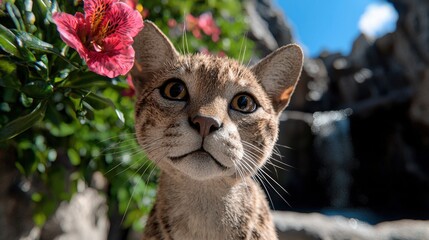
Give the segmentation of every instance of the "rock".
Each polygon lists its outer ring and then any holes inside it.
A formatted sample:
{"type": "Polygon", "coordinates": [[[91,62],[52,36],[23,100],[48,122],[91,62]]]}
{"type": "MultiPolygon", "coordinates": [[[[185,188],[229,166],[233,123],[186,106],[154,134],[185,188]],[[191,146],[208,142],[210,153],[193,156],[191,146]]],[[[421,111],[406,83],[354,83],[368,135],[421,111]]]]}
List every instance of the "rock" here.
{"type": "Polygon", "coordinates": [[[273,4],[271,0],[247,0],[243,3],[249,19],[249,29],[250,27],[249,37],[256,42],[256,48],[262,57],[267,55],[279,47],[293,42],[290,26],[287,23],[282,13],[273,4]]]}
{"type": "Polygon", "coordinates": [[[338,240],[342,239],[361,240],[391,240],[395,239],[412,240],[424,240],[429,239],[429,221],[402,220],[400,221],[384,222],[373,226],[355,219],[338,216],[329,217],[316,213],[306,214],[291,212],[273,212],[273,217],[279,236],[279,240],[312,240],[327,239],[338,240]]]}
{"type": "Polygon", "coordinates": [[[285,145],[289,147],[280,149],[286,163],[293,166],[286,172],[280,171],[272,175],[291,194],[286,201],[280,201],[272,194],[275,209],[314,210],[337,206],[368,209],[378,213],[381,220],[391,220],[405,218],[428,219],[429,205],[429,131],[429,63],[428,59],[429,51],[429,2],[422,0],[390,0],[399,12],[399,18],[396,30],[377,39],[371,40],[362,34],[357,37],[350,54],[324,52],[314,59],[306,59],[300,82],[280,126],[279,146],[285,145]],[[319,133],[310,130],[318,113],[340,112],[346,109],[352,113],[347,118],[349,129],[343,129],[339,142],[348,142],[343,139],[350,139],[352,155],[344,166],[338,167],[338,158],[344,148],[322,143],[319,133]],[[342,180],[342,184],[332,184],[334,179],[342,180]],[[345,190],[346,195],[340,193],[345,190]]]}
{"type": "Polygon", "coordinates": [[[418,124],[424,127],[426,131],[424,132],[429,133],[429,99],[428,95],[429,87],[429,70],[426,70],[423,75],[422,78],[420,86],[417,92],[413,98],[410,109],[410,117],[418,124]]]}
{"type": "Polygon", "coordinates": [[[424,0],[389,0],[395,7],[399,13],[398,28],[403,29],[407,34],[408,40],[412,45],[414,50],[413,52],[418,55],[427,63],[429,62],[429,14],[428,16],[429,9],[429,5],[428,1],[424,0]]]}
{"type": "Polygon", "coordinates": [[[372,43],[370,41],[364,34],[360,34],[353,43],[350,56],[349,57],[349,61],[350,59],[352,65],[358,68],[362,68],[367,66],[366,55],[368,50],[371,46],[372,43]]]}
{"type": "Polygon", "coordinates": [[[374,229],[369,225],[354,219],[349,219],[342,217],[329,217],[316,213],[305,214],[292,212],[273,212],[274,221],[279,234],[279,240],[291,240],[304,239],[308,240],[331,239],[374,239],[374,229]]]}
{"type": "Polygon", "coordinates": [[[106,240],[109,229],[109,221],[107,215],[108,205],[107,207],[105,197],[99,194],[97,190],[91,188],[87,188],[82,192],[75,194],[69,203],[63,202],[56,211],[53,217],[46,223],[42,229],[40,239],[43,240],[57,239],[66,240],[74,240],[78,239],[85,240],[106,240]]]}

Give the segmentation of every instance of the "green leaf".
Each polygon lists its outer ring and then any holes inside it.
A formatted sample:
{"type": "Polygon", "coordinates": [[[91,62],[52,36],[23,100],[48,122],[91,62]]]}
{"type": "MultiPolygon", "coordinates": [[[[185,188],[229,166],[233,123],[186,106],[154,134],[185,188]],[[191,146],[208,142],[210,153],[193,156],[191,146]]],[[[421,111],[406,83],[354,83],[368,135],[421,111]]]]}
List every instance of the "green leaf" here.
{"type": "Polygon", "coordinates": [[[51,4],[50,3],[49,1],[39,0],[35,0],[36,3],[34,7],[36,12],[40,13],[39,17],[44,18],[46,17],[48,10],[50,6],[47,4],[51,4]]]}
{"type": "Polygon", "coordinates": [[[31,196],[31,199],[35,202],[40,202],[42,200],[42,196],[41,194],[36,192],[37,193],[33,193],[31,196]]]}
{"type": "Polygon", "coordinates": [[[17,80],[15,75],[6,75],[0,77],[0,87],[4,87],[5,88],[5,92],[3,92],[3,100],[7,102],[16,102],[17,100],[16,94],[19,90],[20,92],[21,83],[18,81],[17,80]],[[7,91],[6,93],[6,89],[10,89],[7,91]],[[15,91],[9,91],[13,89],[15,91]]]}
{"type": "Polygon", "coordinates": [[[47,65],[42,61],[38,61],[34,63],[34,67],[40,76],[44,79],[48,80],[49,78],[49,71],[47,65]]]}
{"type": "Polygon", "coordinates": [[[96,110],[99,110],[104,109],[108,107],[111,107],[115,109],[115,106],[113,102],[109,99],[90,92],[90,93],[85,96],[83,100],[83,101],[87,103],[93,108],[96,110]]]}
{"type": "Polygon", "coordinates": [[[33,220],[36,225],[41,227],[46,222],[47,218],[46,214],[41,212],[37,213],[33,215],[33,220]]]}
{"type": "Polygon", "coordinates": [[[33,81],[23,86],[21,90],[23,92],[28,96],[32,98],[36,98],[41,99],[46,98],[52,95],[54,91],[53,87],[54,86],[44,81],[33,81]]]}
{"type": "Polygon", "coordinates": [[[6,2],[5,7],[6,5],[6,9],[8,12],[10,17],[14,23],[16,28],[20,30],[25,30],[25,27],[22,19],[21,14],[19,10],[14,4],[10,2],[6,2]]]}
{"type": "Polygon", "coordinates": [[[20,100],[23,105],[23,106],[28,107],[30,107],[33,103],[34,99],[30,97],[29,97],[25,94],[22,92],[20,94],[20,100]]]}
{"type": "Polygon", "coordinates": [[[17,36],[15,40],[18,45],[18,49],[21,54],[22,58],[23,59],[30,62],[34,62],[36,61],[36,57],[34,55],[26,46],[23,40],[18,37],[17,36]]]}
{"type": "Polygon", "coordinates": [[[22,57],[15,43],[15,39],[16,37],[13,33],[13,32],[8,29],[4,26],[0,24],[0,47],[5,51],[10,54],[20,58],[22,57]]]}
{"type": "Polygon", "coordinates": [[[30,113],[27,115],[18,118],[10,122],[4,126],[0,130],[0,142],[5,141],[14,137],[25,131],[30,128],[36,123],[44,118],[45,113],[47,105],[46,101],[39,103],[35,109],[30,113]]]}
{"type": "Polygon", "coordinates": [[[16,70],[16,64],[11,61],[6,60],[4,59],[0,59],[0,71],[7,74],[10,74],[16,70]]]}
{"type": "Polygon", "coordinates": [[[16,64],[12,63],[11,61],[3,60],[5,59],[0,59],[0,86],[14,89],[19,90],[21,86],[21,82],[17,79],[15,72],[17,67],[16,64]]]}
{"type": "Polygon", "coordinates": [[[66,87],[82,89],[83,88],[89,88],[95,86],[106,86],[110,84],[110,79],[106,77],[101,76],[92,72],[86,72],[82,73],[82,72],[75,71],[71,73],[70,73],[67,78],[64,86],[66,87]]]}
{"type": "Polygon", "coordinates": [[[74,149],[73,148],[69,148],[67,153],[70,161],[73,166],[76,166],[80,164],[81,160],[79,153],[74,149]]]}
{"type": "Polygon", "coordinates": [[[124,121],[125,123],[124,114],[118,109],[117,109],[113,102],[110,99],[102,97],[98,95],[93,93],[89,93],[88,96],[87,94],[83,100],[83,101],[90,105],[90,106],[96,110],[99,110],[104,109],[108,107],[112,107],[114,109],[117,116],[123,125],[124,121]]]}
{"type": "Polygon", "coordinates": [[[31,49],[52,53],[57,53],[60,51],[55,51],[55,50],[52,44],[45,42],[34,36],[33,35],[26,32],[16,30],[12,32],[14,32],[17,38],[21,40],[25,46],[31,49]]]}
{"type": "Polygon", "coordinates": [[[74,126],[73,125],[62,122],[61,122],[57,125],[50,125],[52,124],[47,125],[50,130],[50,132],[53,136],[58,137],[64,137],[69,136],[75,133],[76,130],[74,126]]]}
{"type": "Polygon", "coordinates": [[[25,175],[26,172],[24,168],[21,163],[17,162],[15,162],[15,166],[22,175],[25,175]]]}

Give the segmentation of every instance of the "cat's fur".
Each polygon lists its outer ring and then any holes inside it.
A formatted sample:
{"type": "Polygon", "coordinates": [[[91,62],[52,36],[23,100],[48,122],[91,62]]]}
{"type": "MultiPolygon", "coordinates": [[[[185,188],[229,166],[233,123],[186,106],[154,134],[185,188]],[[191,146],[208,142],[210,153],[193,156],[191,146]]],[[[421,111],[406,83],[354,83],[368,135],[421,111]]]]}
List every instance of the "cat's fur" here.
{"type": "Polygon", "coordinates": [[[266,198],[260,188],[251,178],[270,156],[278,134],[278,122],[280,113],[287,106],[300,74],[303,60],[302,50],[296,45],[289,45],[280,48],[251,68],[246,68],[234,60],[198,54],[194,55],[180,55],[166,37],[153,23],[146,21],[144,29],[135,39],[136,61],[132,73],[137,95],[135,110],[137,140],[147,155],[161,170],[156,201],[145,228],[144,239],[172,239],[176,240],[205,239],[277,239],[266,198]],[[169,97],[176,97],[178,91],[171,91],[170,82],[184,84],[187,93],[186,98],[178,100],[169,97]],[[256,102],[257,108],[250,104],[252,99],[256,102]],[[243,94],[248,97],[239,99],[243,94]]]}

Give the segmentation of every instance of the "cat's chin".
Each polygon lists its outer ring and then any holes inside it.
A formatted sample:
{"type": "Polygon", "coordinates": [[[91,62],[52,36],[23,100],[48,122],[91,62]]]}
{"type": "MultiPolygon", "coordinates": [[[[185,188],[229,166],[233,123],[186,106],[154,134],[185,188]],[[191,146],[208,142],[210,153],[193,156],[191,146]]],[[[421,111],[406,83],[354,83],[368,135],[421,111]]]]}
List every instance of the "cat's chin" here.
{"type": "Polygon", "coordinates": [[[216,159],[209,153],[203,150],[198,150],[189,153],[182,156],[174,157],[170,157],[171,162],[173,167],[180,171],[183,174],[195,180],[200,180],[200,181],[213,179],[218,178],[227,177],[233,175],[234,171],[232,167],[227,166],[216,159]]]}

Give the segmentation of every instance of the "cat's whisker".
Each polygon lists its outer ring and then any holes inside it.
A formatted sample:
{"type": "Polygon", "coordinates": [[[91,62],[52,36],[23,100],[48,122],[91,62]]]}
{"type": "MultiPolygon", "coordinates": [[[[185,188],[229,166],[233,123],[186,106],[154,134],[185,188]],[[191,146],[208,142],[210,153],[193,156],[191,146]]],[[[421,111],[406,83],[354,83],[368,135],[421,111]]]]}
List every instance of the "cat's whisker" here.
{"type": "MultiPolygon", "coordinates": [[[[119,155],[123,153],[131,153],[131,156],[138,154],[142,151],[137,145],[135,142],[135,139],[127,139],[127,140],[113,144],[107,147],[96,156],[94,158],[103,156],[104,155],[110,154],[114,156],[119,155]],[[124,144],[124,142],[130,142],[133,141],[133,143],[127,143],[127,145],[125,146],[120,144],[124,144]],[[120,149],[123,148],[127,148],[122,150],[117,151],[113,151],[116,149],[120,149]]],[[[120,162],[114,166],[104,173],[104,174],[108,174],[109,173],[121,165],[124,162],[120,162]]]]}
{"type": "MultiPolygon", "coordinates": [[[[156,170],[156,166],[157,162],[161,160],[161,158],[157,159],[154,159],[157,161],[150,161],[150,163],[146,168],[142,174],[141,176],[143,176],[150,167],[151,169],[151,170],[147,178],[146,179],[146,183],[145,181],[146,187],[148,184],[149,182],[153,172],[156,170]]],[[[147,186],[146,188],[144,192],[145,192],[146,195],[147,190],[147,186]]]]}
{"type": "MultiPolygon", "coordinates": [[[[244,140],[243,142],[244,144],[242,145],[248,146],[250,148],[247,152],[255,159],[260,159],[264,153],[263,151],[257,148],[253,145],[248,143],[244,143],[244,140]],[[252,151],[253,150],[255,151],[252,151]]],[[[268,163],[272,158],[273,157],[269,157],[267,160],[268,163]]],[[[267,170],[271,172],[270,168],[269,170],[268,168],[267,170]]],[[[256,167],[256,163],[254,163],[256,167]]]]}
{"type": "MultiPolygon", "coordinates": [[[[275,171],[277,168],[285,171],[289,170],[272,162],[272,159],[271,158],[267,160],[266,164],[268,164],[274,167],[275,171]]],[[[277,170],[276,173],[277,175],[277,170]]]]}
{"type": "MultiPolygon", "coordinates": [[[[257,170],[264,174],[267,177],[274,183],[283,191],[287,194],[289,195],[289,192],[280,184],[266,172],[265,173],[264,169],[260,168],[257,170]]],[[[268,179],[267,180],[268,182],[268,179]]]]}
{"type": "Polygon", "coordinates": [[[271,165],[273,168],[277,177],[278,177],[278,173],[277,169],[280,169],[285,171],[289,170],[286,168],[288,165],[281,160],[275,158],[277,157],[273,156],[270,156],[267,160],[265,165],[263,166],[268,170],[269,170],[268,165],[271,165]],[[283,166],[276,164],[277,163],[283,163],[283,166]],[[284,167],[285,165],[286,167],[284,167]]]}
{"type": "MultiPolygon", "coordinates": [[[[253,175],[251,175],[252,179],[256,180],[255,181],[260,183],[265,190],[266,193],[272,206],[274,207],[274,205],[272,199],[270,195],[267,186],[265,185],[265,181],[260,177],[264,177],[260,175],[258,171],[253,175]]],[[[247,168],[249,172],[253,172],[254,169],[257,168],[255,161],[250,157],[248,155],[247,156],[245,151],[245,153],[245,157],[243,162],[246,163],[247,167],[245,168],[247,168]],[[249,163],[251,163],[255,166],[250,166],[249,163]]],[[[270,185],[272,188],[274,187],[270,184],[270,185]]]]}
{"type": "Polygon", "coordinates": [[[249,157],[248,152],[245,151],[243,157],[243,158],[240,162],[240,166],[242,167],[243,173],[243,174],[248,175],[255,171],[253,167],[248,163],[251,162],[253,163],[252,156],[250,156],[249,157]]]}
{"type": "Polygon", "coordinates": [[[263,181],[259,175],[260,174],[255,174],[254,176],[256,177],[257,181],[258,182],[261,184],[264,189],[268,197],[270,203],[273,208],[274,208],[274,204],[271,196],[269,193],[267,186],[266,186],[264,181],[263,181]]]}
{"type": "Polygon", "coordinates": [[[238,60],[239,58],[240,60],[241,65],[243,63],[242,60],[243,49],[244,41],[245,36],[243,36],[241,42],[240,48],[238,56],[238,60]]]}
{"type": "Polygon", "coordinates": [[[290,168],[294,169],[296,167],[293,167],[293,166],[282,161],[278,159],[274,158],[270,158],[269,160],[277,163],[284,166],[286,168],[290,168]]]}
{"type": "MultiPolygon", "coordinates": [[[[264,151],[254,144],[251,143],[244,140],[242,140],[243,145],[247,146],[261,153],[264,153],[264,151]]],[[[263,147],[265,147],[264,145],[263,147]]]]}
{"type": "MultiPolygon", "coordinates": [[[[134,168],[136,165],[141,164],[138,160],[137,162],[135,162],[130,165],[129,165],[124,169],[115,174],[115,176],[121,175],[123,173],[129,170],[130,169],[134,168]]],[[[106,173],[106,174],[110,172],[119,166],[123,164],[121,163],[120,163],[113,168],[107,172],[106,173]]],[[[142,150],[141,152],[143,152],[142,150]]]]}
{"type": "Polygon", "coordinates": [[[277,187],[274,187],[266,177],[267,176],[278,186],[287,194],[289,195],[289,193],[278,183],[267,174],[265,173],[261,175],[266,181],[264,181],[270,185],[270,186],[283,201],[290,207],[292,206],[289,203],[283,196],[276,188],[277,187]]]}
{"type": "MultiPolygon", "coordinates": [[[[127,203],[127,205],[125,209],[124,213],[121,220],[121,225],[122,225],[124,221],[126,216],[132,200],[137,186],[134,184],[132,188],[132,192],[130,197],[127,203]]],[[[137,173],[144,165],[143,165],[129,178],[133,178],[137,173]]],[[[140,175],[141,179],[144,174],[144,173],[148,167],[146,167],[145,171],[141,174],[140,175]]]]}
{"type": "Polygon", "coordinates": [[[183,50],[182,55],[185,55],[190,54],[188,42],[187,37],[186,25],[187,26],[186,12],[184,12],[184,22],[182,32],[182,46],[183,50]]]}
{"type": "Polygon", "coordinates": [[[274,145],[280,147],[285,148],[290,150],[294,149],[292,147],[280,144],[277,143],[274,145]]]}
{"type": "MultiPolygon", "coordinates": [[[[241,174],[242,182],[244,182],[245,183],[246,191],[247,194],[250,194],[248,188],[249,190],[249,185],[247,184],[246,177],[247,174],[245,172],[251,173],[252,171],[251,167],[245,162],[247,161],[240,161],[238,164],[241,174]]],[[[249,176],[253,177],[252,175],[249,176]]]]}
{"type": "MultiPolygon", "coordinates": [[[[257,178],[262,178],[266,180],[266,181],[275,192],[289,205],[289,204],[275,187],[274,185],[269,182],[269,179],[275,183],[279,188],[287,194],[289,194],[278,182],[269,175],[266,171],[272,171],[266,166],[268,165],[264,165],[263,168],[259,168],[257,173],[256,176],[261,176],[257,178]]],[[[249,148],[247,152],[247,156],[252,156],[247,158],[247,161],[257,167],[256,161],[252,158],[258,159],[256,158],[261,157],[256,153],[263,154],[263,151],[253,144],[245,141],[243,141],[243,145],[249,148]]],[[[267,163],[279,168],[283,169],[285,169],[273,163],[275,161],[283,164],[287,166],[290,166],[273,157],[269,157],[267,160],[267,163]]],[[[273,169],[275,170],[277,175],[278,175],[276,168],[273,169]]]]}
{"type": "MultiPolygon", "coordinates": [[[[120,141],[113,143],[108,146],[102,151],[99,154],[99,156],[103,155],[107,152],[117,148],[122,147],[122,144],[128,144],[130,143],[136,145],[135,143],[135,139],[133,137],[132,139],[128,139],[120,141]]],[[[111,139],[113,139],[112,137],[111,139]]]]}
{"type": "Polygon", "coordinates": [[[236,170],[236,173],[238,173],[241,180],[245,185],[247,195],[248,194],[249,194],[248,190],[249,188],[249,184],[248,186],[246,179],[245,181],[245,176],[243,170],[244,169],[241,169],[240,165],[241,165],[239,161],[238,164],[234,162],[234,166],[236,170]]]}
{"type": "Polygon", "coordinates": [[[233,160],[233,164],[235,172],[236,177],[238,177],[242,180],[243,180],[243,178],[240,166],[239,167],[239,163],[237,163],[234,161],[233,160]],[[237,175],[238,173],[238,176],[237,175]]]}
{"type": "Polygon", "coordinates": [[[261,157],[261,156],[249,150],[248,152],[247,150],[247,154],[251,155],[250,156],[249,160],[248,158],[247,160],[251,162],[254,166],[254,168],[258,168],[257,159],[260,159],[261,157]]]}
{"type": "MultiPolygon", "coordinates": [[[[152,145],[151,143],[151,146],[146,148],[145,150],[143,149],[137,149],[139,150],[131,154],[131,157],[141,153],[147,154],[152,152],[153,151],[158,150],[154,147],[151,147],[152,145]]],[[[138,161],[137,161],[130,165],[126,168],[115,174],[115,176],[119,175],[128,170],[135,167],[137,165],[142,163],[140,162],[148,159],[146,158],[142,158],[138,161]]],[[[113,167],[113,168],[106,172],[106,174],[110,172],[115,169],[122,164],[123,164],[121,161],[120,163],[113,167]]],[[[147,162],[149,162],[148,160],[147,162]]]]}
{"type": "Polygon", "coordinates": [[[274,145],[272,153],[276,156],[280,158],[281,161],[283,157],[283,156],[280,151],[276,145],[274,145]]]}
{"type": "MultiPolygon", "coordinates": [[[[149,174],[146,180],[146,187],[144,191],[144,196],[147,192],[147,186],[149,182],[152,175],[156,169],[152,164],[153,164],[152,162],[148,161],[149,164],[146,167],[144,171],[140,174],[140,178],[144,178],[143,177],[148,169],[152,167],[152,169],[149,174]]],[[[136,186],[133,186],[133,189],[129,200],[128,201],[124,214],[122,218],[121,223],[122,224],[125,219],[126,213],[127,213],[135,192],[136,186]]],[[[134,176],[146,165],[142,164],[142,166],[140,166],[130,178],[134,178],[134,176]]],[[[154,160],[155,164],[166,157],[166,155],[154,160]]],[[[157,149],[161,149],[161,146],[160,148],[157,149]]]]}
{"type": "Polygon", "coordinates": [[[119,155],[123,153],[129,153],[127,152],[138,150],[139,148],[137,144],[135,139],[130,139],[120,142],[114,143],[104,148],[98,155],[98,157],[104,155],[110,154],[111,155],[119,155]]]}
{"type": "MultiPolygon", "coordinates": [[[[264,186],[264,183],[262,182],[266,182],[276,193],[284,202],[290,206],[290,205],[288,202],[277,189],[273,184],[271,184],[270,180],[275,183],[275,185],[281,189],[284,192],[289,195],[288,191],[282,186],[273,178],[262,168],[259,168],[254,160],[250,158],[245,159],[249,162],[249,163],[254,165],[254,168],[258,168],[258,169],[257,173],[254,175],[257,176],[260,181],[262,177],[265,181],[261,182],[264,186]]],[[[266,188],[267,195],[268,194],[269,196],[269,193],[266,188]]]]}
{"type": "MultiPolygon", "coordinates": [[[[272,162],[276,162],[284,166],[284,167],[279,167],[280,169],[284,169],[285,166],[286,167],[289,168],[293,168],[292,166],[286,163],[285,163],[281,160],[283,157],[278,151],[277,155],[275,150],[274,149],[273,153],[275,156],[280,157],[280,160],[275,158],[276,157],[270,156],[267,160],[267,162],[272,163],[272,162]]],[[[250,148],[251,149],[261,154],[265,153],[263,151],[255,145],[251,143],[244,141],[243,140],[243,145],[250,148]]],[[[278,165],[276,164],[275,164],[276,166],[278,165]]],[[[273,164],[274,166],[274,163],[273,164]]]]}
{"type": "Polygon", "coordinates": [[[114,155],[119,155],[123,153],[128,153],[131,151],[139,150],[139,149],[136,143],[134,142],[130,143],[126,144],[128,145],[118,145],[114,147],[108,148],[102,152],[102,154],[107,153],[114,155]]]}
{"type": "Polygon", "coordinates": [[[240,62],[240,64],[243,64],[244,60],[245,56],[246,58],[247,44],[247,31],[244,35],[242,40],[241,41],[240,52],[239,56],[240,62]],[[243,47],[244,44],[244,47],[243,51],[241,50],[243,47]]]}
{"type": "MultiPolygon", "coordinates": [[[[133,132],[131,133],[121,133],[120,135],[114,136],[98,141],[98,143],[103,143],[108,141],[111,140],[118,138],[120,138],[127,137],[127,138],[131,135],[135,136],[137,134],[133,132]]],[[[129,140],[131,139],[126,139],[129,140]]],[[[133,137],[132,139],[134,139],[133,137]]]]}

